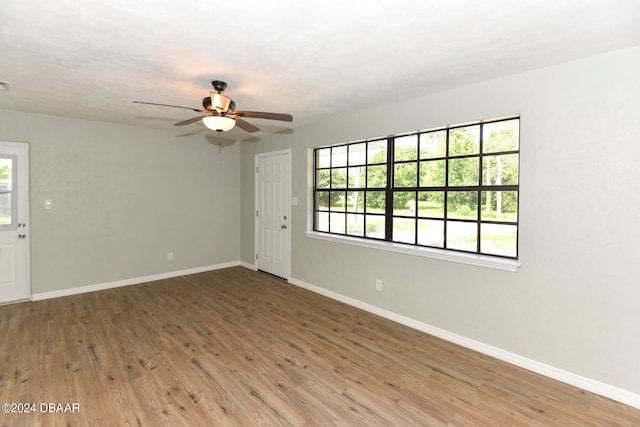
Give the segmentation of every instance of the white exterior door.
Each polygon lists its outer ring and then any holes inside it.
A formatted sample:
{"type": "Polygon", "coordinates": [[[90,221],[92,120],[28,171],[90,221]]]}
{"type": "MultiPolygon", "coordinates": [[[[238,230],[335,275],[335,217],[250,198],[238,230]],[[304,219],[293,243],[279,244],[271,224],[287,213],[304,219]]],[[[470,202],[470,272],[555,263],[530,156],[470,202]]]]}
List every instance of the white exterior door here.
{"type": "Polygon", "coordinates": [[[0,304],[28,299],[30,295],[29,272],[29,241],[28,206],[28,143],[0,142],[0,304]]]}
{"type": "Polygon", "coordinates": [[[256,155],[256,267],[260,270],[287,279],[289,278],[290,240],[290,150],[256,155]]]}

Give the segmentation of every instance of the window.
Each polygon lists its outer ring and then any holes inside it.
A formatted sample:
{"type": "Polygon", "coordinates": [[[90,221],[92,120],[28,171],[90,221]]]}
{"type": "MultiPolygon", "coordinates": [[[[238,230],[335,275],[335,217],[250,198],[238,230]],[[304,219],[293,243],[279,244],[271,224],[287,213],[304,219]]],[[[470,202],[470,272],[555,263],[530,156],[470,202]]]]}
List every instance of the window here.
{"type": "Polygon", "coordinates": [[[314,149],[313,230],[318,232],[399,243],[416,246],[516,259],[518,255],[519,137],[519,117],[510,117],[366,141],[361,141],[314,149]]]}
{"type": "Polygon", "coordinates": [[[15,189],[16,173],[15,166],[16,156],[9,155],[0,157],[0,230],[5,229],[14,229],[16,226],[16,212],[17,206],[15,202],[15,189]]]}

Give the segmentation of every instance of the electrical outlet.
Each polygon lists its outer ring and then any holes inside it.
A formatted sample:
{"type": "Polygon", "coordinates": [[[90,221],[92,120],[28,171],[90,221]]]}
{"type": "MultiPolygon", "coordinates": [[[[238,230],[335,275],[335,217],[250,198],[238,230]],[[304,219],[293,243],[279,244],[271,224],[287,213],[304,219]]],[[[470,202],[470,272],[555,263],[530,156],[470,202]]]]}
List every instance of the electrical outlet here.
{"type": "Polygon", "coordinates": [[[382,291],[382,280],[378,279],[377,278],[375,282],[376,290],[378,291],[382,291]]]}
{"type": "Polygon", "coordinates": [[[167,252],[167,259],[168,261],[172,261],[173,259],[173,252],[167,252]]]}

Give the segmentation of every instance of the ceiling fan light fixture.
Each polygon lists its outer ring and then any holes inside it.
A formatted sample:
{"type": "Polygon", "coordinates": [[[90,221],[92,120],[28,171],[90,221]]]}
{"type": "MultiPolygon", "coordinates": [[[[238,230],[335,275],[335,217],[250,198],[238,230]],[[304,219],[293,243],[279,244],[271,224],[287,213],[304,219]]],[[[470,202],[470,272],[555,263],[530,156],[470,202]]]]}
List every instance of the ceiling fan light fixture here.
{"type": "Polygon", "coordinates": [[[210,92],[210,96],[203,98],[202,103],[203,109],[168,104],[164,104],[140,101],[132,101],[136,103],[185,109],[194,111],[203,115],[194,117],[173,124],[176,126],[183,126],[195,123],[201,120],[206,127],[212,130],[219,132],[229,131],[237,125],[241,130],[251,133],[260,131],[261,129],[244,120],[246,118],[254,118],[283,121],[289,122],[293,121],[293,116],[289,114],[254,111],[236,111],[236,103],[230,98],[220,93],[228,86],[224,81],[213,80],[212,85],[217,92],[210,92]]]}
{"type": "Polygon", "coordinates": [[[236,123],[234,119],[228,117],[220,116],[206,116],[202,118],[203,124],[208,128],[220,132],[229,131],[234,127],[236,123]]]}

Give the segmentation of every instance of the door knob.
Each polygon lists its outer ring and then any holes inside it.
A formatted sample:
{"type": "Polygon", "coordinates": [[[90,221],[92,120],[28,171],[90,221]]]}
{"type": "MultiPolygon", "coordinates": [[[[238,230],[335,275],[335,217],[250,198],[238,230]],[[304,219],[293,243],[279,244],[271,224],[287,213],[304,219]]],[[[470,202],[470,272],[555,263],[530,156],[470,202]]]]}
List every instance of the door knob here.
{"type": "Polygon", "coordinates": [[[282,224],[284,225],[281,225],[282,230],[283,229],[287,229],[287,225],[286,224],[282,224]]]}
{"type": "Polygon", "coordinates": [[[16,225],[20,228],[23,228],[27,225],[23,222],[20,222],[16,225]]]}
{"type": "Polygon", "coordinates": [[[26,234],[20,233],[22,234],[18,234],[18,238],[20,239],[24,239],[26,236],[26,234]]]}

